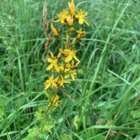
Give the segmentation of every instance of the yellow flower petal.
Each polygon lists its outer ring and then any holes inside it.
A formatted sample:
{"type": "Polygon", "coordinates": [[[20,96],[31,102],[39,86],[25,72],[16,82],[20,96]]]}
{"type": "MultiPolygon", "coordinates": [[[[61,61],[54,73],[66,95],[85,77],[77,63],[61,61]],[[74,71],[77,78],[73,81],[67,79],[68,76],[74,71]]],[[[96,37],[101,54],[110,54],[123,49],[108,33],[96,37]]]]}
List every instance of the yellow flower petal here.
{"type": "Polygon", "coordinates": [[[64,79],[65,78],[66,80],[69,76],[70,75],[65,75],[64,79]]]}
{"type": "Polygon", "coordinates": [[[79,65],[80,61],[79,62],[78,61],[74,67],[77,67],[79,65]]]}
{"type": "Polygon", "coordinates": [[[59,78],[59,75],[57,78],[56,77],[54,81],[57,83],[59,78]]]}
{"type": "Polygon", "coordinates": [[[75,60],[77,60],[79,62],[81,61],[75,56],[73,56],[75,60]]]}
{"type": "Polygon", "coordinates": [[[68,81],[64,81],[64,83],[71,83],[68,81]]]}
{"type": "Polygon", "coordinates": [[[49,83],[45,83],[45,90],[46,90],[50,87],[51,83],[47,84],[49,83]]]}
{"type": "Polygon", "coordinates": [[[88,22],[84,19],[84,22],[89,26],[88,22]]]}
{"type": "Polygon", "coordinates": [[[49,52],[50,54],[52,59],[56,59],[55,58],[52,52],[50,50],[49,52]]]}
{"type": "Polygon", "coordinates": [[[54,77],[55,76],[52,76],[48,79],[52,81],[54,77]]]}
{"type": "Polygon", "coordinates": [[[59,73],[60,70],[57,64],[54,64],[55,70],[59,73]]]}
{"type": "Polygon", "coordinates": [[[47,58],[47,61],[53,63],[55,61],[53,59],[49,58],[47,58]]]}
{"type": "Polygon", "coordinates": [[[58,87],[57,86],[55,82],[52,82],[52,86],[54,87],[58,87]]]}
{"type": "Polygon", "coordinates": [[[84,20],[81,18],[79,18],[79,24],[83,24],[84,20]]]}
{"type": "Polygon", "coordinates": [[[64,53],[62,49],[60,48],[59,50],[62,55],[64,53]]]}
{"type": "Polygon", "coordinates": [[[62,20],[60,19],[56,20],[52,22],[58,22],[62,20]]]}
{"type": "Polygon", "coordinates": [[[75,81],[75,78],[73,74],[71,74],[71,78],[75,81]]]}
{"type": "Polygon", "coordinates": [[[66,63],[72,60],[72,56],[70,55],[68,55],[65,60],[66,63]]]}
{"type": "Polygon", "coordinates": [[[58,60],[61,56],[61,53],[59,51],[59,54],[57,56],[58,60]]]}
{"type": "Polygon", "coordinates": [[[53,64],[50,64],[47,68],[46,70],[50,70],[53,66],[53,64]]]}

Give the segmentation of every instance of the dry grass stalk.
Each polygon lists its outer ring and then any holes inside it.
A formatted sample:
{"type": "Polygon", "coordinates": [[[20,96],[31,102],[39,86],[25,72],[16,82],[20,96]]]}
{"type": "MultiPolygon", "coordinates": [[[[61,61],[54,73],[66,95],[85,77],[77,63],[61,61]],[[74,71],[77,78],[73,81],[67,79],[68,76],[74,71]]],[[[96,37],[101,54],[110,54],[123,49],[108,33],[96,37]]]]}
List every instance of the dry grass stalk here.
{"type": "Polygon", "coordinates": [[[48,39],[46,43],[45,44],[45,50],[47,53],[47,48],[51,41],[51,39],[53,35],[53,33],[50,33],[48,37],[48,39]]]}
{"type": "MultiPolygon", "coordinates": [[[[49,24],[49,20],[48,22],[46,18],[47,14],[46,4],[46,0],[43,5],[43,20],[44,34],[45,39],[46,38],[49,24]]],[[[52,35],[50,34],[46,43],[45,44],[45,50],[47,53],[47,48],[49,44],[51,41],[51,39],[52,35]]]]}

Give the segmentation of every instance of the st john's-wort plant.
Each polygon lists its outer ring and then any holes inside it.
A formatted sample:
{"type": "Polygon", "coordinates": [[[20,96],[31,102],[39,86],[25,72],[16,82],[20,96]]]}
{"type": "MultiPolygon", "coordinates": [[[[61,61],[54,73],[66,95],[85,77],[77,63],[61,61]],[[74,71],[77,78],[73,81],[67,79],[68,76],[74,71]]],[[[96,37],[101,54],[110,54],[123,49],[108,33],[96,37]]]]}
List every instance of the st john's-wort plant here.
{"type": "MultiPolygon", "coordinates": [[[[48,106],[40,108],[39,111],[37,111],[35,115],[38,121],[38,123],[34,128],[29,130],[29,137],[33,137],[38,139],[47,137],[47,134],[51,133],[51,130],[54,126],[57,121],[53,119],[54,113],[59,106],[61,109],[61,103],[62,105],[61,99],[58,95],[58,90],[65,91],[66,91],[65,84],[69,84],[71,78],[74,82],[77,75],[77,66],[79,65],[80,61],[77,56],[77,54],[78,50],[76,49],[75,45],[83,46],[82,42],[80,42],[80,38],[86,33],[81,29],[83,28],[77,29],[75,29],[75,25],[78,24],[80,25],[86,23],[89,27],[89,23],[86,20],[88,13],[84,11],[81,9],[76,9],[75,7],[74,0],[72,0],[71,3],[69,1],[68,4],[69,9],[63,9],[57,16],[58,19],[53,21],[54,23],[60,22],[61,24],[58,30],[55,28],[53,24],[51,24],[51,28],[55,37],[55,41],[53,42],[57,41],[62,44],[63,44],[64,48],[59,48],[59,51],[57,55],[53,55],[55,54],[50,50],[49,51],[50,57],[47,57],[47,62],[49,63],[46,69],[49,73],[49,76],[45,83],[45,94],[48,100],[48,106]],[[66,40],[62,39],[62,35],[66,37],[66,40]],[[71,42],[71,37],[73,37],[73,39],[71,42]]],[[[70,100],[74,102],[69,95],[65,92],[64,92],[70,100]]]]}

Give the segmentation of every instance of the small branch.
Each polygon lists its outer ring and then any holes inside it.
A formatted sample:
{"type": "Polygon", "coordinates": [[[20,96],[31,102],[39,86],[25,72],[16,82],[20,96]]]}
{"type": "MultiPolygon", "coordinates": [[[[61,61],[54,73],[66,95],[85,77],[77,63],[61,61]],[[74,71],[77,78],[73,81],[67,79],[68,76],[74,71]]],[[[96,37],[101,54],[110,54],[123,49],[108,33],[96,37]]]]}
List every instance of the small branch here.
{"type": "MultiPolygon", "coordinates": [[[[67,118],[66,119],[66,120],[71,131],[72,131],[72,127],[71,126],[67,118]]],[[[71,133],[71,139],[72,137],[72,132],[71,133]]]]}
{"type": "Polygon", "coordinates": [[[66,95],[71,101],[75,103],[72,99],[66,92],[66,91],[61,88],[60,88],[66,95]]]}

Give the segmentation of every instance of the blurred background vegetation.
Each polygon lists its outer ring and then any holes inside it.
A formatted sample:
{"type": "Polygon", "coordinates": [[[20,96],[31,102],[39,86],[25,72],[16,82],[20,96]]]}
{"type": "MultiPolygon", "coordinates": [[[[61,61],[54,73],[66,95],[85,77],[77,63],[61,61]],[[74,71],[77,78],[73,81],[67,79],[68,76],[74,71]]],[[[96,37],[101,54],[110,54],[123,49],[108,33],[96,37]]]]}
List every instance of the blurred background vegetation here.
{"type": "MultiPolygon", "coordinates": [[[[82,25],[80,26],[87,32],[81,40],[84,46],[76,46],[79,51],[78,53],[78,57],[81,62],[77,70],[78,75],[76,81],[67,86],[66,85],[67,92],[76,103],[71,102],[65,95],[60,94],[62,101],[62,109],[58,108],[58,110],[54,115],[54,117],[57,122],[51,133],[46,134],[46,138],[49,134],[49,140],[104,140],[105,138],[108,140],[140,140],[140,108],[139,110],[140,102],[140,44],[140,0],[75,0],[75,4],[77,8],[81,8],[89,13],[89,17],[87,20],[90,26],[82,25]]],[[[47,100],[44,94],[44,83],[48,76],[48,72],[46,71],[47,63],[42,62],[42,57],[45,57],[44,44],[47,39],[44,38],[43,19],[43,6],[44,0],[1,0],[0,5],[0,140],[20,140],[24,138],[28,135],[28,130],[37,124],[34,115],[40,106],[47,105],[47,100]]],[[[68,0],[46,0],[47,18],[51,24],[57,13],[68,7],[68,0]]],[[[52,43],[47,48],[55,53],[60,46],[64,47],[60,44],[52,43]]],[[[48,34],[51,32],[50,25],[49,26],[48,34]]],[[[57,29],[58,24],[54,24],[57,29]]]]}

